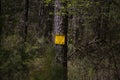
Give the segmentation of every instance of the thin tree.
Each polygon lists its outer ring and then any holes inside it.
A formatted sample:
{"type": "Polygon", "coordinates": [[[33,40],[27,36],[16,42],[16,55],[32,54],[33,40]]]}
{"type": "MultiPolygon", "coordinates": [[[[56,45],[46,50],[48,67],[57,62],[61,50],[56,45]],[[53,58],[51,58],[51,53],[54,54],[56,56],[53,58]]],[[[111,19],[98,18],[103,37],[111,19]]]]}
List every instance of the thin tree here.
{"type": "MultiPolygon", "coordinates": [[[[1,43],[2,39],[1,41],[2,31],[2,20],[0,20],[0,46],[1,48],[1,43]]],[[[2,19],[2,5],[1,0],[0,1],[0,19],[2,19]]]]}
{"type": "Polygon", "coordinates": [[[22,34],[23,42],[21,49],[21,59],[23,70],[22,74],[21,74],[23,78],[23,80],[30,80],[29,77],[29,70],[26,64],[22,63],[25,62],[28,56],[29,55],[24,54],[27,52],[25,52],[27,39],[28,29],[28,25],[29,11],[29,0],[25,0],[24,5],[24,20],[23,18],[24,22],[22,30],[23,34],[22,32],[23,36],[22,34]]]}
{"type": "Polygon", "coordinates": [[[1,4],[1,0],[0,1],[0,17],[1,15],[1,6],[2,8],[1,4]]]}
{"type": "Polygon", "coordinates": [[[25,26],[24,31],[24,41],[26,42],[28,30],[28,21],[29,9],[29,0],[25,0],[25,8],[24,21],[25,25],[23,26],[25,26]]]}

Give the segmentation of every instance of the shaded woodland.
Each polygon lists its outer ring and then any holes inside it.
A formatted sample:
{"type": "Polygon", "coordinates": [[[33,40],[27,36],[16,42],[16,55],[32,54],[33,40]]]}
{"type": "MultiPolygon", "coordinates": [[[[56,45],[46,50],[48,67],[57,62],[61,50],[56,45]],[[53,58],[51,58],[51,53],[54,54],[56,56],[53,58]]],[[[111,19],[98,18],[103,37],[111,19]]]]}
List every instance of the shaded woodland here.
{"type": "Polygon", "coordinates": [[[120,0],[0,0],[0,80],[120,80],[120,0]],[[65,35],[65,45],[55,45],[54,39],[57,34],[65,35]]]}

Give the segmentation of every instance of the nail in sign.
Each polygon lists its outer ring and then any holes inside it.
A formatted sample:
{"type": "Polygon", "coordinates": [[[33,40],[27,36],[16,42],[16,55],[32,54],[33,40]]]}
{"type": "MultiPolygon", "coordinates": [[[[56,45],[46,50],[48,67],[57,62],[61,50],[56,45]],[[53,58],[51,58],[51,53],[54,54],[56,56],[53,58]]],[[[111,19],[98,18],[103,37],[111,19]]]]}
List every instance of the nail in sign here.
{"type": "Polygon", "coordinates": [[[55,44],[62,45],[66,44],[65,43],[65,36],[63,35],[55,35],[55,44]]]}

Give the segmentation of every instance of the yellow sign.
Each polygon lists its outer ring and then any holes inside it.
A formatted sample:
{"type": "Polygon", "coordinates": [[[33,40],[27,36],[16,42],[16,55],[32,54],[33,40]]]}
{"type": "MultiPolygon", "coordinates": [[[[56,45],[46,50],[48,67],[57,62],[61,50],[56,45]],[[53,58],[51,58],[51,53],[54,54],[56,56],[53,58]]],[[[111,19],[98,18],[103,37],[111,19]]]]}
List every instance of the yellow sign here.
{"type": "Polygon", "coordinates": [[[63,35],[55,35],[55,44],[64,45],[65,43],[65,36],[63,35]]]}

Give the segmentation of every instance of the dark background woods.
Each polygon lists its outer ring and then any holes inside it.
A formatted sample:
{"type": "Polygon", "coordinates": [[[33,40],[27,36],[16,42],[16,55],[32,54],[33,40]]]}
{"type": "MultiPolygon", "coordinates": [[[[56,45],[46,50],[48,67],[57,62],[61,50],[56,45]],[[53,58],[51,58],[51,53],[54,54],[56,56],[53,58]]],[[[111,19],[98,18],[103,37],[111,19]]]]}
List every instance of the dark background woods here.
{"type": "MultiPolygon", "coordinates": [[[[54,9],[55,5],[54,4],[54,0],[0,0],[0,57],[0,80],[59,80],[62,72],[61,67],[57,66],[53,63],[55,60],[55,52],[53,46],[53,41],[52,37],[54,34],[54,9]]],[[[120,80],[120,26],[119,28],[120,22],[120,0],[72,0],[67,3],[67,8],[62,7],[62,12],[59,12],[63,14],[66,9],[68,12],[68,41],[67,39],[68,45],[68,80],[120,80]]]]}

